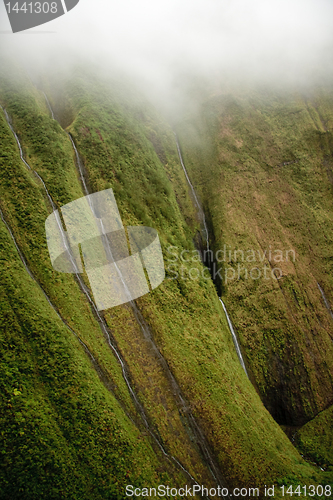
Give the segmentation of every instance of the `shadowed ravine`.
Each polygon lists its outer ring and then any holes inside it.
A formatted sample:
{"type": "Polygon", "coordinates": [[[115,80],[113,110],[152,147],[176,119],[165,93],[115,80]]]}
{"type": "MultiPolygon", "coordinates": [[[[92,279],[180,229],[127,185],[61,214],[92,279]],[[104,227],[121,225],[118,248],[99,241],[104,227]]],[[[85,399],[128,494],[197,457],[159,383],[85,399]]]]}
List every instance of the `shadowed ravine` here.
{"type": "MultiPolygon", "coordinates": [[[[207,254],[208,258],[208,262],[203,262],[208,268],[211,272],[210,266],[213,263],[209,261],[210,259],[210,255],[209,234],[207,225],[205,215],[189,177],[183,160],[180,147],[177,136],[175,135],[177,149],[181,165],[190,188],[197,208],[199,219],[202,224],[206,241],[207,254]]],[[[238,340],[231,321],[224,303],[220,297],[219,298],[220,302],[223,308],[225,314],[236,351],[237,355],[242,366],[247,376],[248,375],[238,340]]]]}

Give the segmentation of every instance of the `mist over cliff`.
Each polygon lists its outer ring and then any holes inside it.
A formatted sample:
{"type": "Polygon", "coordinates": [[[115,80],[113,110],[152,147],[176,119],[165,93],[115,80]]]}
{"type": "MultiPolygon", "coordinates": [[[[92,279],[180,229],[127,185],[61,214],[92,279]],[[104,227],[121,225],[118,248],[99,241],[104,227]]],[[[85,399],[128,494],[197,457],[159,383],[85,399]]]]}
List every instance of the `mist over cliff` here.
{"type": "Polygon", "coordinates": [[[0,2],[0,39],[2,53],[13,60],[19,58],[31,72],[55,67],[64,68],[80,63],[92,65],[97,70],[113,76],[116,71],[136,81],[151,96],[169,105],[203,89],[212,89],[222,83],[225,88],[232,88],[236,85],[261,84],[280,87],[291,86],[303,87],[324,82],[332,76],[332,62],[333,32],[332,28],[333,4],[327,0],[290,0],[277,0],[269,2],[262,0],[250,0],[225,1],[210,0],[154,1],[150,0],[115,2],[81,0],[77,6],[67,14],[47,24],[13,35],[6,14],[4,4],[0,2]]]}

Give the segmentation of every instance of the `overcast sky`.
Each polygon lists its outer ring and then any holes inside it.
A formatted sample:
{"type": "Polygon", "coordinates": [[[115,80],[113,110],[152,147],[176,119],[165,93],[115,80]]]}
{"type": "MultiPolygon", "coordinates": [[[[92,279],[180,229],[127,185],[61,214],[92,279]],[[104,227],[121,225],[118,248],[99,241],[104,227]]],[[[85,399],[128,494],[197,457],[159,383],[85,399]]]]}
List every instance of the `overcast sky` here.
{"type": "Polygon", "coordinates": [[[28,31],[16,34],[9,33],[10,27],[2,0],[0,0],[0,45],[9,53],[21,53],[29,64],[38,61],[42,66],[47,64],[47,60],[55,61],[57,55],[69,59],[70,55],[95,61],[110,68],[116,63],[132,74],[162,88],[172,84],[179,75],[194,74],[205,75],[222,74],[235,79],[254,78],[260,81],[308,81],[317,76],[319,80],[332,72],[333,38],[333,0],[122,0],[83,0],[69,13],[51,22],[28,31]]]}

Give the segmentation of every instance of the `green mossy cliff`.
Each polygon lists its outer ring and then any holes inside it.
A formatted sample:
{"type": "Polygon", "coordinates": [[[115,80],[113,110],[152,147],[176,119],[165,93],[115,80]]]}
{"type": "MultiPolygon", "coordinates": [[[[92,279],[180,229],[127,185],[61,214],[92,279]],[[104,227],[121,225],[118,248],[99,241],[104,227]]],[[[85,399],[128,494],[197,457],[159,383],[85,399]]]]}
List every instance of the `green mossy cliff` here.
{"type": "Polygon", "coordinates": [[[185,160],[192,180],[198,191],[207,215],[215,252],[222,251],[218,256],[223,280],[222,294],[241,342],[249,370],[266,407],[280,424],[295,426],[303,425],[333,403],[333,326],[331,305],[333,294],[333,193],[332,178],[333,156],[333,95],[331,89],[321,89],[305,94],[267,91],[263,89],[250,92],[216,93],[202,105],[199,111],[183,120],[178,126],[185,160]]]}
{"type": "MultiPolygon", "coordinates": [[[[100,82],[80,69],[70,79],[47,75],[34,86],[19,70],[2,78],[0,82],[0,102],[9,114],[29,165],[41,175],[57,207],[83,196],[74,154],[69,137],[57,121],[52,119],[41,89],[47,94],[56,118],[72,135],[83,163],[91,192],[113,188],[124,225],[148,225],[158,230],[165,259],[167,277],[161,286],[136,302],[154,342],[176,380],[191,412],[205,435],[215,461],[228,486],[252,486],[287,481],[291,474],[303,483],[328,482],[329,476],[304,461],[266,409],[240,366],[214,284],[208,279],[182,279],[179,266],[184,265],[186,278],[190,268],[203,269],[201,262],[175,262],[169,269],[170,247],[193,252],[198,225],[183,171],[180,165],[172,130],[145,101],[120,90],[114,82],[100,82]]],[[[6,226],[1,222],[1,261],[3,300],[1,355],[3,359],[2,404],[6,418],[1,425],[2,447],[13,457],[0,463],[1,485],[0,498],[59,498],[60,493],[70,498],[123,498],[126,483],[184,485],[188,480],[176,465],[164,458],[154,440],[149,436],[122,376],[122,372],[85,297],[73,276],[57,273],[50,264],[44,231],[45,220],[52,210],[41,184],[20,159],[18,148],[4,115],[0,112],[1,153],[0,188],[1,209],[32,272],[64,320],[88,347],[99,368],[99,377],[85,350],[59,318],[22,265],[6,226]]],[[[143,335],[131,306],[123,305],[104,312],[103,316],[127,366],[131,383],[146,413],[152,430],[170,455],[175,456],[200,483],[213,485],[214,481],[188,421],[173,390],[167,371],[143,335]]],[[[229,301],[230,309],[237,325],[236,302],[229,301]]]]}

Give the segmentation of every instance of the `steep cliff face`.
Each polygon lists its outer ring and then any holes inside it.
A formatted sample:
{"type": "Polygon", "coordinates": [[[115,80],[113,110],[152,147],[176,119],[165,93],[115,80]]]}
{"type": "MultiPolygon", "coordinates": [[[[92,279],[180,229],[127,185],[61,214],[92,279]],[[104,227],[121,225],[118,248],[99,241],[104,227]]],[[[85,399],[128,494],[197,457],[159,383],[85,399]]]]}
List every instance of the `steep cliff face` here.
{"type": "MultiPolygon", "coordinates": [[[[58,498],[60,492],[69,491],[72,498],[107,498],[124,497],[125,484],[163,484],[182,485],[189,481],[189,474],[202,484],[213,485],[221,481],[230,486],[251,486],[280,481],[292,474],[304,482],[328,479],[303,460],[265,408],[240,366],[215,287],[196,257],[193,241],[200,228],[179,161],[173,131],[145,101],[108,82],[101,83],[80,69],[72,79],[48,75],[33,85],[21,71],[0,80],[0,102],[10,118],[11,129],[4,112],[0,110],[2,151],[1,155],[0,206],[7,225],[1,222],[3,288],[11,306],[2,300],[5,369],[2,380],[7,419],[3,421],[5,440],[17,443],[10,460],[1,464],[3,497],[7,499],[16,475],[22,477],[16,491],[24,491],[28,498],[58,498]],[[124,226],[146,225],[158,230],[165,259],[166,278],[161,286],[137,300],[135,305],[126,304],[104,311],[99,318],[83,290],[79,279],[53,270],[47,252],[44,224],[52,209],[51,201],[58,208],[84,195],[75,154],[68,131],[71,135],[79,154],[89,192],[113,188],[124,226]],[[38,427],[38,436],[29,429],[38,414],[33,402],[38,399],[43,426],[38,427]],[[10,235],[9,228],[34,280],[27,272],[10,235]],[[22,160],[12,130],[18,135],[24,157],[31,169],[22,160]],[[24,427],[9,432],[11,419],[24,427]],[[45,466],[51,454],[55,458],[52,467],[45,466]],[[27,484],[32,482],[35,488],[29,497],[27,484]],[[40,440],[47,442],[46,451],[40,451],[40,440]],[[47,95],[55,119],[53,119],[43,92],[47,95]],[[54,488],[53,496],[48,496],[47,484],[54,488]],[[43,179],[49,196],[35,172],[43,179]],[[99,490],[91,496],[97,481],[99,490]],[[10,468],[15,458],[16,469],[10,468]],[[35,465],[40,468],[34,477],[35,465]],[[62,478],[62,490],[57,481],[62,478]]],[[[324,374],[327,394],[330,390],[330,378],[323,365],[330,362],[331,351],[328,343],[329,319],[323,305],[315,312],[321,320],[319,345],[325,351],[314,365],[300,362],[300,356],[310,356],[295,324],[310,317],[305,306],[299,311],[294,304],[292,314],[280,297],[280,284],[272,281],[258,304],[264,311],[250,317],[251,304],[228,291],[227,300],[247,355],[249,365],[267,406],[279,365],[282,374],[295,362],[303,378],[304,390],[295,382],[295,403],[289,405],[289,393],[294,387],[286,382],[285,407],[302,418],[313,414],[325,401],[324,391],[319,391],[318,374],[324,374]],[[251,325],[260,317],[263,328],[241,329],[241,317],[251,325]],[[297,318],[287,330],[288,313],[297,318]],[[309,380],[318,386],[318,393],[309,389],[309,380]],[[295,337],[285,344],[286,331],[295,337]],[[277,314],[272,304],[276,297],[279,309],[277,314]],[[273,336],[270,324],[279,335],[273,336]]],[[[226,202],[220,192],[216,167],[200,162],[209,175],[203,177],[212,195],[211,202],[200,189],[215,237],[215,248],[220,244],[218,229],[226,202]]],[[[195,180],[199,179],[192,153],[182,135],[187,158],[195,180]]],[[[329,283],[323,266],[317,279],[329,297],[329,283]]],[[[255,179],[250,160],[247,175],[255,179]]],[[[243,203],[244,193],[237,193],[238,203],[243,203]]],[[[303,297],[301,287],[294,292],[303,297]]],[[[85,274],[82,279],[90,290],[85,274]]],[[[207,144],[213,139],[207,133],[207,144]]],[[[251,238],[252,226],[246,234],[251,238]]]]}
{"type": "MultiPolygon", "coordinates": [[[[44,225],[46,218],[52,209],[41,182],[21,160],[18,145],[1,109],[1,219],[1,315],[1,466],[0,496],[4,499],[116,498],[127,483],[150,484],[156,485],[169,480],[182,484],[183,476],[166,461],[162,473],[159,465],[163,459],[153,443],[148,439],[122,376],[121,368],[108,347],[97,322],[73,277],[55,272],[50,265],[46,244],[44,225]]],[[[42,98],[32,87],[26,87],[24,78],[13,92],[12,121],[22,141],[23,152],[33,169],[41,165],[40,176],[49,171],[48,187],[53,198],[64,203],[83,195],[72,165],[72,151],[60,127],[48,118],[42,98]],[[20,118],[26,126],[18,127],[20,118]]]]}
{"type": "Polygon", "coordinates": [[[322,90],[307,96],[252,92],[245,95],[216,95],[206,102],[197,116],[178,125],[184,154],[193,181],[198,189],[209,218],[213,244],[222,269],[223,296],[241,340],[250,371],[266,407],[280,424],[301,425],[331,404],[333,397],[333,325],[330,307],[333,291],[332,270],[333,238],[332,170],[333,152],[333,99],[331,90],[322,90]]]}

